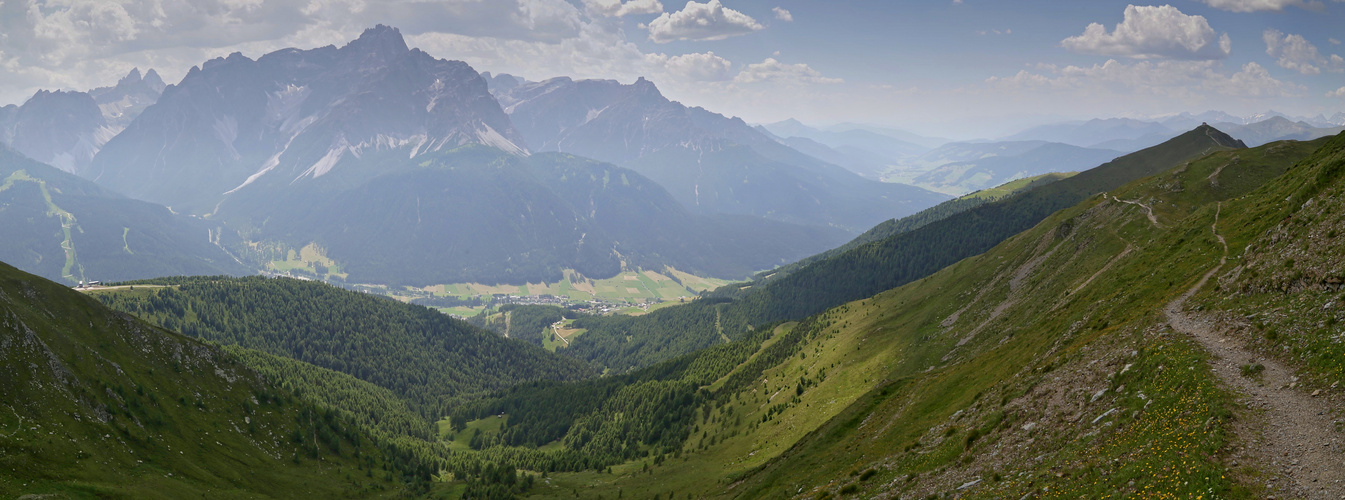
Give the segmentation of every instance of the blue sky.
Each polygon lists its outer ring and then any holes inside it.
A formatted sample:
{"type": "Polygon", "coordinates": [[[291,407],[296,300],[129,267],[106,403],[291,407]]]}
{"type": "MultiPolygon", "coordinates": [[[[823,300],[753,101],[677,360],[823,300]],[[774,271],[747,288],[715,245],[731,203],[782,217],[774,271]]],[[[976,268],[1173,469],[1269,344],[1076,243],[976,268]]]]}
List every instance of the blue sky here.
{"type": "Polygon", "coordinates": [[[867,122],[962,138],[992,136],[1045,121],[1116,116],[1144,117],[1215,109],[1244,115],[1272,109],[1307,116],[1345,111],[1345,27],[1345,3],[1335,0],[1177,0],[1171,3],[941,0],[903,2],[887,1],[714,0],[690,2],[648,0],[433,0],[425,1],[321,0],[0,0],[0,103],[20,103],[39,88],[85,89],[111,84],[133,67],[157,69],[170,84],[206,59],[240,51],[251,58],[279,48],[343,44],[377,22],[399,27],[409,43],[438,57],[468,61],[480,71],[507,72],[537,80],[561,75],[629,81],[645,75],[672,98],[758,123],[795,117],[810,123],[867,122]]]}

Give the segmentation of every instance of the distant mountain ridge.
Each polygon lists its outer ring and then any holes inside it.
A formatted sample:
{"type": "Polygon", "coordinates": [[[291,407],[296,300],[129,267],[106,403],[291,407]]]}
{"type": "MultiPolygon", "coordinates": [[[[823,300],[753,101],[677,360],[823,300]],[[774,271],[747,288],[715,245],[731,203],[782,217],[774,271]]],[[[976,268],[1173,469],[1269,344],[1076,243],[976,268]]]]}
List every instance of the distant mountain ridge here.
{"type": "Polygon", "coordinates": [[[939,195],[905,185],[875,182],[781,144],[737,118],[729,118],[698,107],[688,107],[664,97],[652,82],[641,78],[629,85],[609,80],[576,80],[564,77],[522,84],[494,92],[518,129],[535,151],[560,151],[598,159],[633,169],[663,185],[674,197],[695,212],[755,215],[795,223],[837,226],[856,233],[886,218],[908,214],[946,199],[939,195]]]}
{"type": "Polygon", "coordinates": [[[168,86],[158,103],[146,110],[128,129],[108,143],[84,174],[130,196],[166,204],[196,214],[210,214],[228,195],[258,183],[278,185],[298,183],[328,174],[345,159],[357,158],[378,151],[395,151],[409,157],[466,144],[487,144],[509,152],[524,153],[527,148],[487,89],[485,81],[466,63],[436,59],[417,49],[409,49],[397,29],[379,25],[341,48],[330,46],[310,50],[284,49],[253,60],[236,53],[193,68],[179,85],[168,86]]]}
{"type": "Polygon", "coordinates": [[[87,180],[30,159],[0,145],[0,235],[0,260],[46,278],[72,285],[81,280],[111,281],[154,277],[169,274],[247,274],[253,270],[241,264],[217,245],[224,233],[217,224],[172,213],[164,207],[115,194],[87,180]]]}
{"type": "Polygon", "coordinates": [[[1157,134],[1169,134],[1173,132],[1171,128],[1159,123],[1149,122],[1126,118],[1113,118],[1109,119],[1095,119],[1082,122],[1069,122],[1035,127],[1004,138],[1009,141],[1038,140],[1063,143],[1081,147],[1095,147],[1109,141],[1136,139],[1157,134]]]}
{"type": "Polygon", "coordinates": [[[358,168],[382,167],[385,174],[346,188],[339,175],[282,193],[260,191],[221,208],[222,215],[245,224],[257,223],[259,237],[288,243],[296,249],[315,242],[348,273],[350,282],[417,285],[468,282],[517,284],[560,281],[566,268],[599,279],[635,268],[662,270],[666,265],[697,275],[736,278],[823,250],[846,240],[844,231],[739,216],[690,214],[660,186],[630,170],[561,153],[541,153],[523,157],[476,145],[422,156],[416,163],[369,163],[358,168]]]}
{"type": "MultiPolygon", "coordinates": [[[[905,158],[927,153],[931,148],[892,136],[862,128],[842,128],[831,130],[823,130],[807,126],[793,119],[780,122],[756,126],[760,130],[784,144],[816,157],[847,168],[862,176],[876,180],[882,179],[889,166],[905,158]]],[[[910,137],[927,144],[932,141],[927,138],[910,137]]]]}
{"type": "Polygon", "coordinates": [[[0,109],[0,142],[27,156],[69,172],[76,172],[86,167],[102,146],[119,133],[147,107],[155,102],[164,88],[164,83],[152,68],[142,77],[138,69],[134,69],[114,86],[94,89],[88,92],[40,90],[21,106],[7,106],[0,109]]]}
{"type": "Polygon", "coordinates": [[[1244,125],[1226,124],[1215,124],[1215,126],[1223,127],[1229,130],[1229,134],[1245,141],[1248,145],[1253,147],[1279,140],[1309,140],[1337,134],[1345,129],[1345,125],[1328,128],[1318,127],[1304,121],[1295,122],[1282,116],[1275,116],[1268,119],[1244,125]]]}
{"type": "Polygon", "coordinates": [[[1061,143],[1046,143],[1015,155],[991,156],[980,159],[945,164],[915,178],[912,184],[936,191],[959,195],[993,187],[1012,180],[1037,176],[1054,172],[1072,172],[1089,169],[1122,155],[1121,151],[1079,147],[1061,143]]]}
{"type": "Polygon", "coordinates": [[[1345,124],[1345,112],[1338,112],[1329,118],[1320,114],[1314,117],[1293,117],[1281,112],[1272,110],[1247,116],[1238,116],[1219,111],[1209,111],[1197,114],[1186,112],[1175,115],[1150,119],[1116,118],[1056,123],[1035,127],[1007,137],[1003,140],[1046,140],[1088,147],[1119,150],[1125,152],[1137,151],[1160,143],[1178,135],[1183,131],[1205,124],[1213,125],[1253,147],[1278,140],[1308,140],[1338,133],[1345,124]]]}

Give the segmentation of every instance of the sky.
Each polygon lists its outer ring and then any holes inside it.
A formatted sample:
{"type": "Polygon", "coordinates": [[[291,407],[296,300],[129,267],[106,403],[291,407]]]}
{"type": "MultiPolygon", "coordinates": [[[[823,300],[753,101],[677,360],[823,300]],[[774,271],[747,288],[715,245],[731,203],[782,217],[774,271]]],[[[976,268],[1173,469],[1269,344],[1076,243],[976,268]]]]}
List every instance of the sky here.
{"type": "Polygon", "coordinates": [[[1345,112],[1345,0],[1183,0],[1153,4],[1106,1],[968,0],[886,1],[718,0],[684,2],[649,0],[0,0],[0,104],[20,104],[39,89],[83,90],[111,85],[133,68],[157,70],[168,84],[178,82],[193,65],[238,51],[251,58],[282,48],[342,45],[377,23],[398,27],[409,44],[440,58],[466,61],[479,71],[514,74],[534,81],[559,76],[614,79],[628,83],[643,75],[655,83],[669,98],[760,124],[791,118],[818,125],[853,122],[899,127],[925,134],[957,138],[1002,136],[1031,125],[1063,120],[1117,117],[1150,117],[1215,109],[1242,116],[1272,110],[1304,116],[1345,112]]]}

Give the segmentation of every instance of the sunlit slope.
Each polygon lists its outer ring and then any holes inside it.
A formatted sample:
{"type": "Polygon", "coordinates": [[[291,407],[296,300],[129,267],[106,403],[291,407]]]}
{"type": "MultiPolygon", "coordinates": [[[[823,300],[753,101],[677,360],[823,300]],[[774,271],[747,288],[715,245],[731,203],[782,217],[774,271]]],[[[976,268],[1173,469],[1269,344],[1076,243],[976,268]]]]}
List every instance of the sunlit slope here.
{"type": "MultiPolygon", "coordinates": [[[[962,491],[971,496],[1014,497],[1029,493],[1130,494],[1182,497],[1202,495],[1248,496],[1220,457],[1230,436],[1232,401],[1209,372],[1206,352],[1166,326],[1162,308],[1220,262],[1223,252],[1210,225],[1228,234],[1234,256],[1238,240],[1277,226],[1279,218],[1246,216],[1257,208],[1293,212],[1306,192],[1339,190],[1345,138],[1337,138],[1283,176],[1290,162],[1325,142],[1272,144],[1255,149],[1214,154],[1067,209],[982,256],[971,258],[918,282],[848,306],[862,341],[852,344],[855,359],[871,356],[886,362],[868,371],[873,386],[831,420],[725,493],[744,496],[781,495],[780,484],[795,484],[812,493],[899,490],[908,495],[947,492],[979,480],[962,491]],[[1159,207],[1152,221],[1146,207],[1124,202],[1136,200],[1159,207]]],[[[1340,371],[1339,357],[1329,369],[1340,371]]]]}
{"type": "Polygon", "coordinates": [[[742,306],[759,318],[779,319],[796,318],[819,312],[841,302],[866,297],[920,278],[964,258],[984,252],[1011,236],[1032,227],[1053,213],[1072,206],[1098,193],[1112,190],[1134,180],[1159,173],[1208,153],[1244,147],[1240,142],[1211,127],[1201,126],[1157,146],[1124,156],[1074,176],[928,225],[913,231],[871,243],[797,271],[787,278],[768,284],[746,297],[742,306]]]}

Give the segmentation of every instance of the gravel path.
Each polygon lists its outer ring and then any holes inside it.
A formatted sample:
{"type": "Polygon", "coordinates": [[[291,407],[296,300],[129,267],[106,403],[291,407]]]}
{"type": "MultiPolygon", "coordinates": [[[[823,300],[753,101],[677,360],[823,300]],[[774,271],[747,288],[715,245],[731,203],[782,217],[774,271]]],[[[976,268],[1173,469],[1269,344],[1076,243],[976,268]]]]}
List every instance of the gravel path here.
{"type": "MultiPolygon", "coordinates": [[[[1261,410],[1260,436],[1241,436],[1251,455],[1270,467],[1267,485],[1268,493],[1309,499],[1345,499],[1345,438],[1336,430],[1334,421],[1342,410],[1324,397],[1315,397],[1295,388],[1298,383],[1294,371],[1273,359],[1268,359],[1246,348],[1240,339],[1224,335],[1212,321],[1183,311],[1183,306],[1226,262],[1227,249],[1225,244],[1225,257],[1192,288],[1165,307],[1169,325],[1175,330],[1192,336],[1214,356],[1213,367],[1218,377],[1241,394],[1247,406],[1261,410]],[[1240,366],[1259,363],[1265,368],[1257,378],[1242,376],[1240,366]]],[[[1225,242],[1216,229],[1218,214],[1213,229],[1220,243],[1225,242]]]]}
{"type": "Polygon", "coordinates": [[[1113,195],[1112,198],[1117,202],[1138,206],[1146,210],[1146,216],[1155,227],[1163,228],[1162,224],[1160,224],[1153,211],[1151,206],[1135,201],[1122,200],[1113,195]]]}

